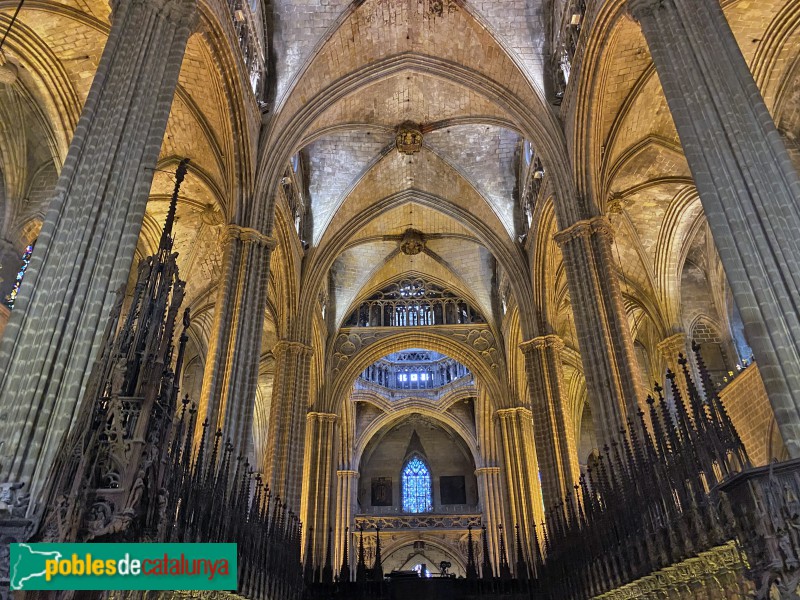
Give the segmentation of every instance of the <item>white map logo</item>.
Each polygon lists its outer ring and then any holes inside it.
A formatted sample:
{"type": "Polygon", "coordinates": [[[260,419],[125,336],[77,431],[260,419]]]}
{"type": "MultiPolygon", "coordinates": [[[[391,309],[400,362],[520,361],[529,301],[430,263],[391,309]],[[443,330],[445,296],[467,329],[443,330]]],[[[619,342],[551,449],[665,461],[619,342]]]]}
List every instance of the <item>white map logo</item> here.
{"type": "Polygon", "coordinates": [[[34,550],[27,544],[21,543],[16,545],[16,559],[11,566],[10,573],[10,590],[22,590],[24,586],[24,582],[30,579],[45,576],[46,569],[45,565],[47,560],[59,560],[62,556],[60,552],[54,551],[40,551],[34,550]]]}

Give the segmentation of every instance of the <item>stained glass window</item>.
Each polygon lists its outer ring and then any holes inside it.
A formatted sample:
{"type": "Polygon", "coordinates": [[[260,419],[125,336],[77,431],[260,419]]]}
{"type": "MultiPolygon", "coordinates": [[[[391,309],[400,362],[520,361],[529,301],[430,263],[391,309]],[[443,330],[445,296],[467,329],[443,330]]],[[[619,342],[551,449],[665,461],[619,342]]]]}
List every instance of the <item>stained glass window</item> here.
{"type": "Polygon", "coordinates": [[[427,465],[419,456],[415,456],[407,462],[402,474],[402,503],[404,512],[415,513],[428,512],[432,510],[431,477],[427,465]]]}
{"type": "Polygon", "coordinates": [[[13,309],[15,302],[17,296],[23,279],[29,263],[33,249],[33,243],[32,245],[27,246],[22,256],[22,263],[16,276],[15,283],[10,293],[5,297],[5,303],[8,308],[13,309]]]}

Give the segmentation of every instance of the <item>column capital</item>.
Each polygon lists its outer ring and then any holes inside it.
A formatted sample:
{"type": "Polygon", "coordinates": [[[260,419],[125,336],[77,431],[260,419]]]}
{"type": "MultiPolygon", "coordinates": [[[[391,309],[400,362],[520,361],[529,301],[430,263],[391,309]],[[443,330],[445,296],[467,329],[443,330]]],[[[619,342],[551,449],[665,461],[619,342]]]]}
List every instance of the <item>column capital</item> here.
{"type": "Polygon", "coordinates": [[[502,419],[511,418],[515,418],[521,415],[522,417],[532,418],[532,413],[530,409],[526,407],[514,407],[510,408],[498,409],[494,414],[502,419]]]}
{"type": "Polygon", "coordinates": [[[257,244],[272,249],[277,245],[277,241],[272,237],[262,233],[255,229],[241,226],[233,224],[229,224],[227,229],[229,238],[257,244]]]}
{"type": "Polygon", "coordinates": [[[595,217],[579,221],[554,234],[554,239],[560,247],[571,240],[582,237],[587,238],[596,233],[605,234],[613,238],[613,229],[611,223],[605,215],[595,217]]]}
{"type": "Polygon", "coordinates": [[[627,0],[627,10],[630,16],[637,22],[641,21],[641,19],[653,14],[657,8],[658,8],[663,4],[663,0],[627,0]]]}
{"type": "Polygon", "coordinates": [[[533,338],[524,342],[519,345],[520,350],[525,354],[531,353],[538,350],[550,347],[559,353],[565,346],[563,341],[559,336],[552,334],[547,334],[549,335],[540,336],[533,338]]]}
{"type": "Polygon", "coordinates": [[[338,418],[336,414],[331,413],[315,412],[311,412],[307,413],[307,421],[317,420],[323,422],[335,422],[338,418]]]}
{"type": "Polygon", "coordinates": [[[657,343],[657,348],[662,357],[670,363],[674,362],[677,358],[679,353],[686,355],[687,353],[686,344],[687,340],[687,336],[685,332],[679,332],[668,337],[657,343]]]}
{"type": "Polygon", "coordinates": [[[292,352],[303,355],[313,355],[313,348],[301,342],[286,340],[279,340],[274,346],[272,350],[273,355],[277,357],[279,355],[285,353],[292,352]]]}
{"type": "Polygon", "coordinates": [[[490,466],[492,467],[486,466],[488,467],[482,467],[476,468],[474,472],[475,472],[476,476],[485,475],[499,475],[500,471],[500,467],[494,466],[490,466]]]}
{"type": "Polygon", "coordinates": [[[351,470],[337,470],[337,476],[340,478],[359,478],[361,474],[357,471],[351,470]]]}

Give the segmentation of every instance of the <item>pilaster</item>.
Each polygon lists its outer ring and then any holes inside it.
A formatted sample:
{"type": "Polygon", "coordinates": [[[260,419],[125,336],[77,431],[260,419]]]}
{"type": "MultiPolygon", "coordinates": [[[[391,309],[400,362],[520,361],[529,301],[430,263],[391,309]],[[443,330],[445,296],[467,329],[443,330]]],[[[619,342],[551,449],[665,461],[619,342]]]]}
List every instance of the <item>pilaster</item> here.
{"type": "Polygon", "coordinates": [[[496,466],[488,466],[475,469],[480,499],[483,510],[483,523],[486,527],[490,554],[490,560],[495,573],[499,572],[499,550],[498,527],[503,521],[502,487],[501,472],[500,468],[496,466]]]}
{"type": "Polygon", "coordinates": [[[274,495],[279,496],[293,511],[298,512],[300,508],[301,487],[306,419],[311,360],[313,353],[312,348],[300,342],[283,340],[274,345],[273,353],[275,360],[275,375],[270,413],[268,447],[266,462],[266,478],[274,495]]]}
{"type": "Polygon", "coordinates": [[[556,234],[555,239],[561,248],[566,272],[589,400],[595,420],[598,440],[601,445],[611,441],[626,424],[629,417],[634,417],[638,408],[638,380],[630,330],[623,304],[618,278],[611,255],[612,226],[604,216],[578,222],[556,234]]]}
{"type": "Polygon", "coordinates": [[[580,477],[573,419],[565,408],[563,369],[561,354],[565,343],[556,335],[546,335],[529,340],[520,346],[524,356],[533,417],[537,458],[541,475],[542,493],[545,507],[549,508],[556,505],[565,495],[573,493],[573,487],[580,477]]]}
{"type": "MultiPolygon", "coordinates": [[[[534,523],[540,523],[544,518],[541,500],[541,490],[538,477],[539,471],[533,437],[533,428],[531,411],[523,407],[496,410],[496,415],[499,421],[510,512],[514,523],[504,523],[507,532],[513,532],[515,525],[519,525],[523,541],[522,545],[529,565],[533,556],[532,550],[533,546],[529,535],[533,528],[534,523]]],[[[513,546],[506,545],[510,557],[513,553],[513,546]]]]}
{"type": "Polygon", "coordinates": [[[743,321],[747,338],[754,352],[783,437],[792,458],[800,455],[800,270],[800,180],[737,43],[718,0],[628,0],[628,8],[639,24],[649,47],[731,289],[743,321]]]}
{"type": "Polygon", "coordinates": [[[95,77],[76,128],[21,289],[0,347],[0,397],[5,407],[0,435],[4,442],[0,481],[25,481],[34,501],[48,472],[61,441],[71,425],[117,292],[127,281],[187,42],[197,20],[196,0],[118,0],[113,3],[112,26],[95,77]]]}
{"type": "MultiPolygon", "coordinates": [[[[303,499],[301,511],[302,520],[309,529],[313,527],[314,566],[323,566],[331,521],[331,503],[334,443],[333,445],[333,431],[337,416],[331,413],[309,412],[306,418],[305,443],[305,453],[304,462],[307,467],[304,473],[302,485],[303,499]]],[[[335,570],[339,566],[334,562],[335,570]]]]}
{"type": "Polygon", "coordinates": [[[253,229],[229,224],[223,257],[222,277],[217,296],[213,329],[204,373],[200,413],[208,418],[213,432],[217,427],[223,428],[223,439],[230,439],[240,451],[247,451],[252,434],[252,420],[258,380],[258,361],[253,358],[259,356],[267,294],[268,275],[271,252],[275,245],[275,240],[253,229]]]}
{"type": "MultiPolygon", "coordinates": [[[[334,568],[340,568],[345,550],[345,544],[349,542],[348,538],[353,539],[354,531],[354,508],[356,503],[359,475],[358,471],[343,469],[336,471],[337,482],[335,524],[335,555],[334,568]],[[347,527],[350,533],[346,534],[347,527]]],[[[351,572],[351,580],[353,577],[352,566],[358,557],[354,555],[354,549],[352,545],[347,549],[351,572]]]]}

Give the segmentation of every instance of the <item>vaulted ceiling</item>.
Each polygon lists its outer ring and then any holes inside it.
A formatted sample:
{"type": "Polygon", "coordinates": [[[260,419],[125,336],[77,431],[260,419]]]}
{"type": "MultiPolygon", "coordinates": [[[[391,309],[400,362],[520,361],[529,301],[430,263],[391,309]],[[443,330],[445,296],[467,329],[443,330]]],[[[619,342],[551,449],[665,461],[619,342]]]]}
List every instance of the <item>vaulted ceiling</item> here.
{"type": "MultiPolygon", "coordinates": [[[[309,298],[327,290],[336,326],[365,294],[404,274],[421,274],[463,291],[497,328],[504,317],[497,293],[507,281],[533,280],[552,305],[552,325],[566,340],[574,339],[564,272],[556,245],[548,241],[546,279],[531,278],[531,248],[520,242],[520,164],[522,143],[571,122],[575,114],[544,102],[546,43],[551,8],[565,3],[540,0],[360,0],[279,0],[249,3],[265,14],[270,44],[268,111],[260,112],[254,96],[232,76],[240,62],[226,1],[201,0],[199,24],[188,43],[139,244],[139,254],[153,251],[172,190],[174,169],[181,156],[193,159],[181,192],[177,228],[181,270],[188,283],[186,303],[195,311],[198,347],[208,343],[227,223],[236,220],[253,172],[274,151],[283,170],[290,155],[301,155],[310,225],[303,235],[306,253],[282,239],[273,264],[293,262],[291,275],[272,272],[267,347],[287,318],[278,316],[290,291],[310,284],[309,298]],[[406,122],[419,127],[423,140],[418,153],[402,154],[395,146],[396,131],[406,122]],[[399,248],[407,229],[422,231],[426,243],[421,253],[407,256],[399,248]],[[260,156],[256,148],[262,125],[265,138],[260,156]]],[[[646,44],[636,23],[620,12],[599,36],[595,71],[580,74],[596,88],[586,108],[593,116],[585,129],[588,164],[567,166],[545,162],[545,170],[580,168],[590,172],[593,200],[611,219],[616,232],[614,252],[630,314],[645,314],[664,335],[680,320],[680,268],[704,217],[646,44]]],[[[108,0],[41,0],[25,3],[0,59],[15,63],[20,74],[14,85],[0,85],[0,235],[18,250],[35,237],[99,61],[111,23],[108,0]]],[[[787,0],[729,0],[723,7],[795,160],[800,166],[800,29],[787,26],[792,3],[787,0]]],[[[0,32],[7,26],[17,1],[0,0],[0,32]]],[[[528,290],[516,288],[518,305],[534,303],[528,290]]],[[[539,234],[550,237],[557,227],[552,221],[539,234]]]]}
{"type": "Polygon", "coordinates": [[[533,111],[551,112],[541,100],[545,27],[541,2],[477,3],[466,4],[452,0],[369,0],[358,4],[281,1],[272,4],[277,75],[275,129],[292,119],[307,122],[297,147],[304,162],[311,224],[307,234],[310,250],[308,270],[330,270],[329,291],[337,325],[363,293],[405,273],[427,274],[469,294],[487,316],[498,318],[491,296],[498,268],[526,270],[515,243],[519,233],[514,214],[522,137],[507,106],[464,78],[437,71],[435,60],[449,61],[469,74],[487,76],[528,98],[533,111]],[[421,149],[413,154],[401,153],[394,139],[405,123],[418,128],[423,134],[421,149]],[[305,118],[301,101],[315,98],[351,78],[357,82],[305,118]],[[407,255],[400,251],[400,238],[409,228],[422,232],[426,244],[421,254],[407,255]],[[388,63],[386,69],[362,74],[380,60],[388,63]],[[411,57],[398,68],[388,64],[399,56],[411,57]]]}

